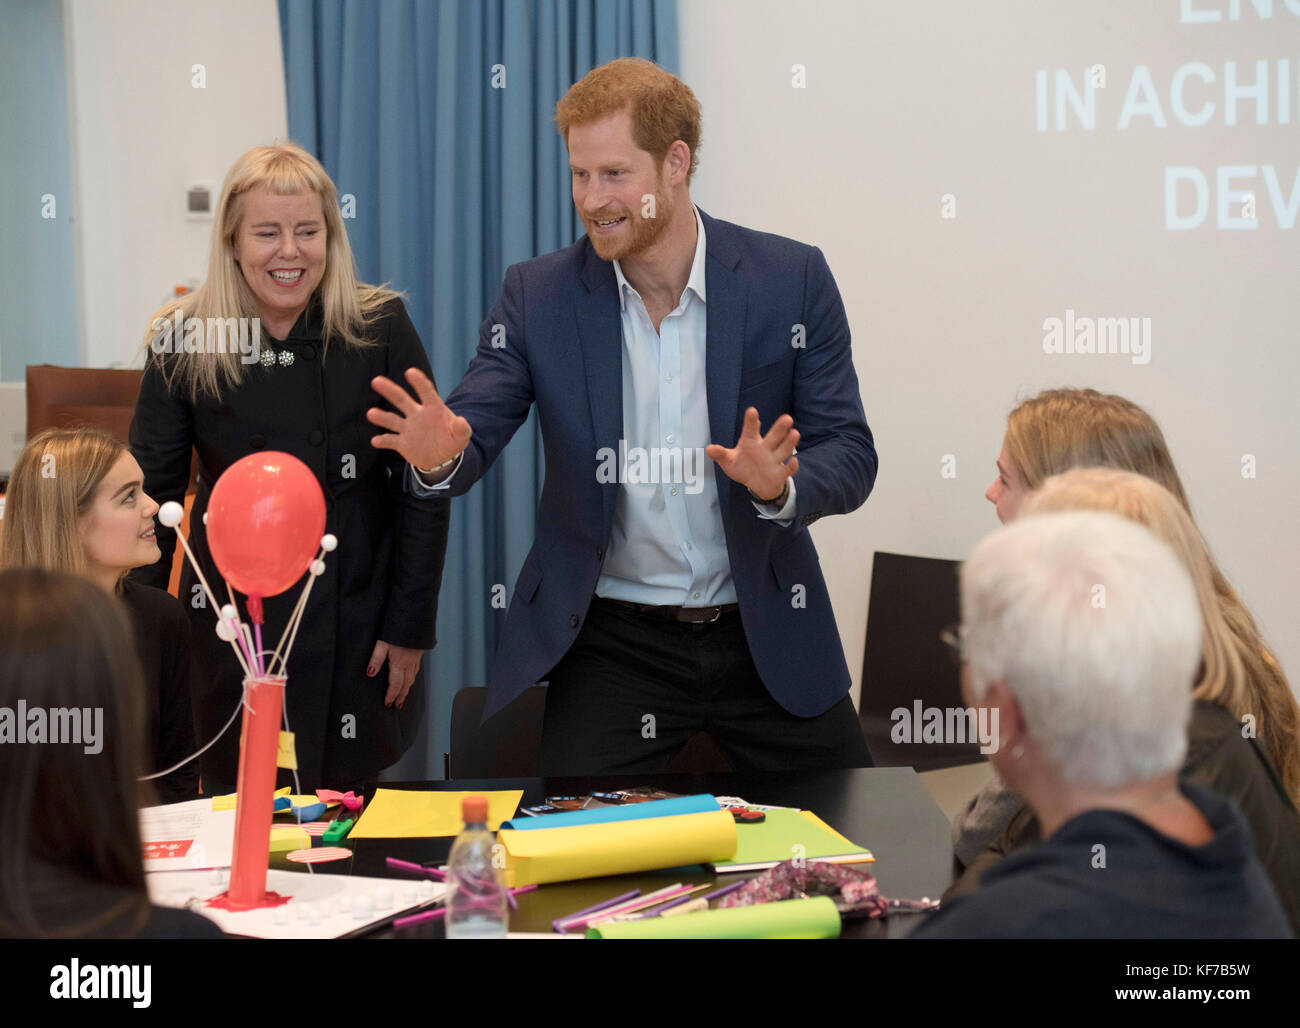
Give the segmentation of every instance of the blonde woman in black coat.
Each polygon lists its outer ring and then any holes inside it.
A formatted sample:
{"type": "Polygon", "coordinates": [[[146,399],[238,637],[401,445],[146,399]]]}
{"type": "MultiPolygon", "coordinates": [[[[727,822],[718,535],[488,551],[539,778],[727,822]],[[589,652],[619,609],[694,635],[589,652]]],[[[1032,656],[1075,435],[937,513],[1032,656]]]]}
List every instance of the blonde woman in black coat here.
{"type": "MultiPolygon", "coordinates": [[[[220,603],[228,602],[225,582],[209,555],[203,519],[214,482],[233,462],[261,450],[284,451],[302,460],[316,475],[326,499],[326,530],[340,541],[315,584],[290,658],[285,702],[303,789],[352,786],[372,778],[407,751],[420,727],[424,701],[418,674],[423,651],[434,646],[437,598],[448,534],[449,505],[414,499],[402,491],[404,464],[395,453],[373,449],[365,411],[375,403],[369,380],[416,366],[429,373],[429,361],[398,294],[358,282],[333,183],[316,160],[296,145],[257,147],[242,156],[226,177],[216,217],[207,281],[194,292],[161,308],[150,321],[148,359],[131,432],[131,448],[144,473],[146,490],[161,503],[185,497],[192,446],[198,455],[198,485],[190,525],[190,542],[220,603]]],[[[229,645],[215,636],[216,617],[187,564],[179,594],[189,613],[208,678],[195,701],[202,742],[216,734],[239,704],[242,673],[229,645]]],[[[203,757],[204,792],[231,790],[237,776],[238,732],[234,727],[203,757]]],[[[298,586],[265,601],[264,646],[274,648],[300,591],[298,586]]],[[[145,580],[165,586],[175,543],[172,532],[159,531],[162,560],[144,573],[145,580]]]]}

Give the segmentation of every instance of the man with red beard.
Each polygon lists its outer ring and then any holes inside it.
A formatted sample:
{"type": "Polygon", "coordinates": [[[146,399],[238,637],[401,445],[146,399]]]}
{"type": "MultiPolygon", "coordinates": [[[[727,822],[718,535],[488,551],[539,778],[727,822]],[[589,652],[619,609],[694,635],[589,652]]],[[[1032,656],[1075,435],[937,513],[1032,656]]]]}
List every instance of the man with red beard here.
{"type": "Polygon", "coordinates": [[[620,59],[591,71],[558,102],[555,119],[569,149],[573,199],[588,234],[571,247],[508,268],[501,297],[481,328],[477,356],[445,404],[418,369],[406,372],[420,402],[386,378],[373,385],[399,412],[369,411],[369,420],[388,431],[372,444],[399,451],[412,465],[410,489],[418,495],[459,496],[483,475],[536,403],[546,455],[546,478],[536,520],[536,540],[517,580],[500,646],[489,669],[487,716],[537,682],[548,681],[542,752],[543,774],[641,773],[662,770],[696,730],[709,732],[737,771],[869,766],[871,762],[849,694],[850,677],[808,526],[818,517],[855,510],[874,484],[878,461],[859,395],[844,307],[819,249],[713,219],[692,205],[688,189],[700,142],[700,106],[686,84],[646,60],[620,59]]]}

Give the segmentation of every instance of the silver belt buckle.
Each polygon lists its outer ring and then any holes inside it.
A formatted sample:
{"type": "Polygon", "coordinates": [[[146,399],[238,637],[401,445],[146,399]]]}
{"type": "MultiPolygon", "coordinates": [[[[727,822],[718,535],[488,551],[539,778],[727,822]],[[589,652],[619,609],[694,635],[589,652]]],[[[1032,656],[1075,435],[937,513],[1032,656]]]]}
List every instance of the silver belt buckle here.
{"type": "Polygon", "coordinates": [[[706,624],[713,623],[719,620],[723,609],[719,606],[696,608],[690,608],[684,607],[680,609],[684,612],[687,611],[712,611],[712,616],[707,618],[695,617],[679,617],[679,620],[694,624],[706,624]]]}

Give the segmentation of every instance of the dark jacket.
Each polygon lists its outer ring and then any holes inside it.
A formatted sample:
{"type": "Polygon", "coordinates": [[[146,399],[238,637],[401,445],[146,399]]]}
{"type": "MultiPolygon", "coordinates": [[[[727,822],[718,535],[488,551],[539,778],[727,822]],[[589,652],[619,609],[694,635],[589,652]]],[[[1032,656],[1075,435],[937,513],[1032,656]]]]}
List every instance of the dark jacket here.
{"type": "Polygon", "coordinates": [[[1088,810],[1072,818],[1042,843],[1021,849],[987,870],[980,888],[971,894],[944,901],[944,906],[912,933],[912,938],[1001,938],[1224,939],[1293,937],[1277,896],[1252,848],[1251,834],[1235,804],[1185,782],[1179,788],[1210,825],[1214,836],[1202,845],[1191,845],[1164,835],[1130,813],[1105,809],[1088,810]]]}
{"type": "MultiPolygon", "coordinates": [[[[1300,933],[1300,818],[1260,740],[1243,738],[1240,724],[1219,704],[1197,700],[1189,728],[1188,752],[1179,778],[1232,800],[1240,808],[1254,840],[1255,853],[1275,888],[1294,933],[1300,933]]],[[[1031,809],[1022,802],[999,840],[967,868],[945,894],[944,901],[977,890],[983,874],[1010,854],[1042,840],[1039,824],[1031,809]]]]}
{"type": "MultiPolygon", "coordinates": [[[[851,512],[867,499],[877,472],[877,452],[862,408],[844,306],[820,249],[711,218],[700,211],[706,237],[706,392],[711,442],[734,447],[748,406],[756,407],[764,428],[789,413],[800,433],[794,521],[785,527],[758,516],[745,489],[713,465],[732,578],[750,652],[763,684],[782,708],[800,717],[819,716],[844,698],[851,681],[809,525],[822,516],[851,512]]],[[[568,248],[509,267],[498,302],[481,326],[477,355],[445,403],[469,422],[474,433],[447,491],[459,496],[484,475],[535,405],[541,429],[547,474],[536,516],[536,540],[519,573],[498,650],[488,668],[488,717],[547,675],[576,640],[600,578],[621,489],[596,474],[600,452],[617,453],[624,434],[620,299],[615,272],[584,237],[568,248]]]]}
{"type": "MultiPolygon", "coordinates": [[[[384,708],[388,667],[369,679],[365,670],[376,640],[423,650],[434,646],[436,611],[449,525],[449,502],[414,499],[403,492],[404,461],[393,451],[373,449],[369,439],[380,431],[364,419],[369,406],[387,407],[369,383],[378,374],[400,381],[409,366],[431,374],[427,356],[400,300],[393,299],[369,332],[375,346],[354,349],[335,342],[323,348],[317,310],[309,307],[282,344],[263,335],[262,346],[293,353],[292,365],[248,366],[244,381],[217,401],[202,396],[196,404],[167,387],[155,356],[147,363],[131,432],[131,449],[144,471],[146,491],[159,502],[184,500],[192,444],[198,453],[198,482],[188,539],[220,604],[226,602],[226,585],[209,556],[203,521],[214,482],[233,462],[257,451],[278,450],[297,456],[315,473],[326,498],[326,531],[339,537],[338,549],[325,557],[326,571],[314,584],[289,661],[286,704],[303,790],[370,779],[408,750],[422,723],[424,696],[419,676],[401,710],[384,708]]],[[[204,686],[195,700],[201,744],[216,735],[240,703],[242,673],[229,645],[215,636],[216,613],[208,606],[187,561],[179,592],[194,629],[194,644],[205,672],[204,686]]],[[[236,724],[202,757],[204,779],[230,785],[236,781],[239,728],[236,724]]],[[[265,602],[264,647],[273,650],[302,589],[301,583],[265,602]]],[[[171,530],[159,529],[158,540],[163,556],[158,565],[134,573],[141,581],[165,587],[175,542],[171,530]]]]}
{"type": "MultiPolygon", "coordinates": [[[[215,921],[191,910],[149,904],[147,895],[118,884],[110,884],[65,865],[54,864],[39,857],[30,857],[24,890],[39,927],[37,937],[69,939],[221,939],[226,937],[215,921]]],[[[0,938],[27,937],[0,911],[0,938]]]]}

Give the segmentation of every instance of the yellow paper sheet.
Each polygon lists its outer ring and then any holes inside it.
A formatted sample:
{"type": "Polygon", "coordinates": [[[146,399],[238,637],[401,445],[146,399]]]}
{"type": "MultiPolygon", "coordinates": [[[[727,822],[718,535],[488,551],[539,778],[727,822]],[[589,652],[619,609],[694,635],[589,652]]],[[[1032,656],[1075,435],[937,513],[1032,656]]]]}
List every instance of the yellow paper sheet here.
{"type": "Polygon", "coordinates": [[[522,790],[457,792],[381,789],[366,806],[359,821],[350,834],[350,838],[392,838],[456,836],[464,826],[461,817],[463,799],[468,796],[487,796],[489,803],[488,828],[495,831],[502,822],[513,817],[523,794],[522,790]]]}
{"type": "MultiPolygon", "coordinates": [[[[233,793],[226,795],[213,797],[212,802],[213,811],[232,810],[236,808],[237,793],[233,793]]],[[[292,788],[287,786],[273,793],[276,799],[283,796],[289,796],[292,788]]],[[[309,802],[315,802],[314,798],[309,802]]]]}
{"type": "MultiPolygon", "coordinates": [[[[859,848],[858,845],[832,827],[811,811],[801,810],[798,814],[821,829],[843,841],[849,848],[859,848]]],[[[865,855],[853,862],[874,862],[874,855],[865,855]]]]}
{"type": "Polygon", "coordinates": [[[539,830],[503,830],[497,835],[506,852],[506,879],[510,887],[629,873],[729,859],[736,854],[737,826],[729,810],[539,830]]]}

